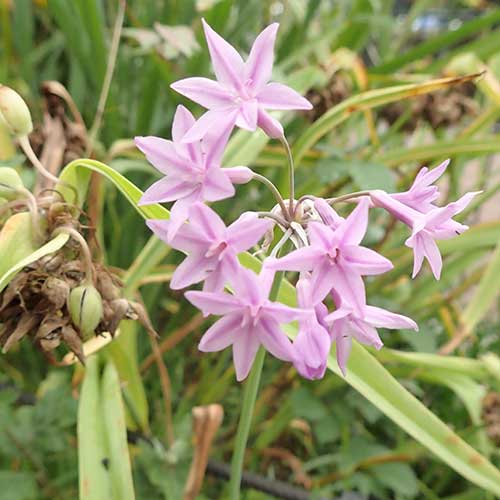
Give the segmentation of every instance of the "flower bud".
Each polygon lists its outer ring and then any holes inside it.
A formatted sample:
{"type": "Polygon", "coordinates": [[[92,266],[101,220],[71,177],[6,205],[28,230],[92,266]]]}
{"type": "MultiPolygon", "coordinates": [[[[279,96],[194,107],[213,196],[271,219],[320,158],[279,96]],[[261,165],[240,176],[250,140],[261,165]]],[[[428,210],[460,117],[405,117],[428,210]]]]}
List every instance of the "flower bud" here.
{"type": "Polygon", "coordinates": [[[0,167],[0,197],[10,201],[19,197],[19,190],[25,189],[23,183],[17,171],[12,168],[6,167],[0,167]]]}
{"type": "Polygon", "coordinates": [[[95,287],[91,285],[82,285],[71,290],[68,302],[68,307],[73,323],[79,330],[84,341],[89,339],[93,335],[96,328],[103,318],[103,305],[101,296],[95,287]]]}
{"type": "Polygon", "coordinates": [[[4,85],[0,85],[0,121],[4,123],[10,131],[13,134],[17,136],[26,136],[33,130],[33,126],[30,112],[28,107],[20,95],[12,89],[4,85]]]}

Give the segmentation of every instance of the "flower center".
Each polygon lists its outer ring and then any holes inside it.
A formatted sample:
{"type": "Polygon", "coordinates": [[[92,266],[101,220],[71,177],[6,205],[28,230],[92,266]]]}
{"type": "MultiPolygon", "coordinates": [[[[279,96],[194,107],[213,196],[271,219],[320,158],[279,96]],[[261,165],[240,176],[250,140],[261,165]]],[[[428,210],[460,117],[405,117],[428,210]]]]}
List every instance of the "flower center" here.
{"type": "Polygon", "coordinates": [[[219,258],[219,260],[221,260],[223,252],[227,249],[228,245],[226,241],[220,241],[211,245],[208,249],[205,255],[205,257],[209,258],[217,255],[219,258]]]}

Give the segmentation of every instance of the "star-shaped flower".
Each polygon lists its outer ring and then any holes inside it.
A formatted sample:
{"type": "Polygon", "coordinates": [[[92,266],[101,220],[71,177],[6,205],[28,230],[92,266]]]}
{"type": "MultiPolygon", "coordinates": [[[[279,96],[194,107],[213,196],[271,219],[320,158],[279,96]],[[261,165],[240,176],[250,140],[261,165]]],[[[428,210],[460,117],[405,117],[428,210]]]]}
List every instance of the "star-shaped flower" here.
{"type": "Polygon", "coordinates": [[[170,283],[171,289],[181,289],[204,280],[204,291],[217,292],[221,291],[228,282],[232,283],[240,268],[237,255],[255,245],[272,225],[272,221],[261,219],[255,214],[250,212],[246,213],[226,228],[221,218],[210,207],[198,202],[193,205],[189,211],[189,223],[181,226],[173,237],[169,241],[168,234],[172,222],[168,220],[148,220],[147,224],[155,234],[175,249],[185,252],[188,256],[175,270],[170,283]]]}
{"type": "Polygon", "coordinates": [[[397,193],[392,193],[391,196],[398,201],[420,212],[426,213],[435,208],[433,202],[437,200],[439,196],[439,189],[433,183],[442,176],[451,161],[447,159],[438,166],[431,170],[426,167],[421,168],[408,191],[397,193]]]}
{"type": "Polygon", "coordinates": [[[444,207],[435,207],[427,212],[420,212],[397,200],[394,196],[379,190],[374,190],[370,195],[374,205],[385,209],[412,229],[412,233],[405,243],[408,247],[413,248],[414,256],[413,278],[417,275],[421,268],[424,258],[426,258],[436,279],[440,278],[442,266],[442,258],[435,240],[449,239],[463,233],[469,227],[452,219],[452,217],[463,211],[472,200],[480,192],[469,192],[455,202],[450,203],[444,207]]]}
{"type": "Polygon", "coordinates": [[[348,217],[338,225],[335,230],[330,227],[318,222],[309,222],[307,232],[310,242],[310,246],[300,248],[281,258],[268,261],[267,266],[275,270],[302,271],[312,271],[311,278],[311,288],[313,292],[313,302],[317,303],[324,299],[333,287],[341,294],[349,298],[351,304],[363,303],[365,298],[364,285],[360,275],[373,275],[383,273],[391,269],[393,264],[387,259],[376,252],[360,245],[367,228],[369,199],[363,199],[348,217]]]}
{"type": "Polygon", "coordinates": [[[303,97],[288,86],[278,83],[267,83],[271,77],[274,57],[273,53],[278,24],[273,23],[261,32],[254,42],[248,58],[245,62],[235,49],[202,20],[213,67],[217,81],[199,77],[187,78],[174,83],[170,86],[181,94],[208,109],[184,137],[183,142],[197,141],[213,128],[227,125],[231,127],[236,126],[254,132],[259,125],[270,137],[278,138],[283,136],[283,129],[280,123],[265,110],[311,109],[312,105],[303,97]]]}
{"type": "Polygon", "coordinates": [[[264,269],[259,276],[248,270],[242,269],[233,285],[235,294],[231,295],[224,292],[211,292],[189,291],[185,295],[188,300],[206,314],[214,314],[223,316],[207,330],[200,342],[199,347],[201,351],[208,352],[221,351],[232,344],[233,350],[233,358],[238,382],[245,379],[249,372],[260,344],[274,356],[284,361],[294,361],[294,350],[290,341],[281,329],[280,324],[288,323],[301,317],[303,312],[268,299],[274,274],[264,269]]]}
{"type": "Polygon", "coordinates": [[[383,344],[377,332],[376,328],[400,329],[412,329],[418,332],[418,326],[413,320],[405,316],[393,313],[382,308],[366,305],[361,308],[354,309],[348,302],[340,298],[339,294],[334,293],[334,300],[338,308],[323,320],[330,325],[330,331],[333,338],[336,343],[336,351],[337,361],[340,368],[344,375],[346,374],[346,364],[350,353],[352,338],[353,337],[359,342],[380,349],[383,344]]]}
{"type": "Polygon", "coordinates": [[[187,217],[189,208],[197,201],[216,201],[233,196],[235,191],[232,183],[248,182],[253,174],[247,167],[221,168],[220,161],[231,130],[229,126],[215,128],[200,141],[184,144],[182,140],[195,121],[191,113],[184,106],[178,106],[173,122],[172,131],[173,141],[151,136],[135,138],[135,144],[146,156],[149,162],[165,176],[147,189],[138,204],[142,205],[174,201],[171,211],[168,239],[171,239],[187,217]]]}
{"type": "Polygon", "coordinates": [[[326,307],[321,303],[316,306],[313,302],[310,279],[306,278],[301,278],[296,284],[298,302],[299,306],[304,310],[305,314],[303,318],[299,319],[299,332],[293,343],[295,353],[294,364],[299,374],[308,379],[318,379],[323,377],[326,370],[328,356],[330,351],[331,343],[330,335],[318,317],[326,316],[327,312],[326,307]]]}

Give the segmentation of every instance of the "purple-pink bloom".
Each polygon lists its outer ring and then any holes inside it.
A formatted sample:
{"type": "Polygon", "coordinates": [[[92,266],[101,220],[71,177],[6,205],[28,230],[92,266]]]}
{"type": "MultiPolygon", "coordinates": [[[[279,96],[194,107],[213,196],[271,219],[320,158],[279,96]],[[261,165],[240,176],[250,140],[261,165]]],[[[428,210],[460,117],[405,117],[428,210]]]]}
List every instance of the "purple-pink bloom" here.
{"type": "Polygon", "coordinates": [[[435,240],[449,239],[464,232],[469,227],[451,219],[463,210],[479,192],[469,192],[455,202],[450,203],[444,207],[436,207],[425,213],[420,212],[397,200],[394,196],[379,190],[370,193],[374,205],[385,209],[412,229],[412,233],[405,243],[408,247],[413,248],[414,256],[413,278],[417,275],[425,257],[428,261],[435,278],[439,280],[442,268],[442,258],[435,240]]]}
{"type": "Polygon", "coordinates": [[[267,83],[271,77],[274,57],[274,44],[279,25],[275,22],[263,30],[255,40],[248,58],[245,62],[235,49],[202,20],[205,34],[213,66],[217,81],[199,77],[186,78],[171,84],[172,88],[181,94],[208,109],[183,138],[183,143],[198,140],[214,127],[237,126],[250,131],[255,131],[258,125],[271,137],[278,138],[283,136],[283,129],[280,123],[268,113],[266,109],[277,110],[311,109],[312,105],[303,97],[288,86],[278,83],[267,83]]]}
{"type": "Polygon", "coordinates": [[[346,375],[346,366],[351,348],[352,337],[364,344],[373,346],[377,349],[381,348],[383,344],[375,328],[401,329],[399,328],[418,330],[417,324],[411,319],[405,316],[393,313],[382,308],[371,306],[365,304],[361,309],[359,307],[355,309],[337,293],[333,294],[337,309],[327,316],[324,320],[331,327],[330,331],[334,341],[336,342],[336,352],[337,362],[343,374],[346,375]]]}
{"type": "Polygon", "coordinates": [[[306,314],[299,321],[299,332],[293,343],[295,352],[294,365],[301,376],[310,379],[318,379],[323,377],[326,370],[328,357],[331,346],[331,341],[330,336],[324,325],[321,324],[320,319],[327,314],[326,307],[321,303],[317,305],[313,304],[311,285],[309,278],[301,278],[296,285],[298,302],[299,306],[303,309],[306,314]]]}
{"type": "Polygon", "coordinates": [[[391,196],[398,201],[420,212],[426,213],[437,207],[432,204],[439,198],[439,189],[433,183],[442,176],[449,164],[449,159],[443,162],[438,166],[431,170],[426,167],[421,168],[409,190],[401,193],[392,193],[391,196]]]}
{"type": "Polygon", "coordinates": [[[282,330],[279,324],[285,324],[297,319],[304,315],[302,311],[268,299],[273,280],[274,273],[264,269],[259,276],[246,269],[242,269],[233,283],[234,295],[223,292],[211,292],[189,291],[185,295],[188,300],[205,314],[221,315],[222,317],[209,328],[200,341],[199,347],[201,351],[208,352],[221,351],[232,344],[233,350],[233,358],[237,380],[241,381],[247,377],[260,344],[274,356],[284,361],[293,361],[295,353],[291,342],[282,330]]]}
{"type": "Polygon", "coordinates": [[[237,255],[255,245],[272,225],[272,221],[261,219],[254,213],[246,213],[226,228],[221,218],[210,207],[198,202],[192,206],[189,212],[189,223],[182,225],[171,239],[168,238],[171,220],[148,220],[147,224],[154,233],[172,247],[187,254],[186,259],[178,266],[173,274],[170,284],[172,289],[181,289],[204,280],[204,291],[217,292],[221,291],[228,282],[232,283],[240,268],[237,255]]]}
{"type": "Polygon", "coordinates": [[[374,275],[386,272],[392,268],[392,263],[387,259],[376,252],[360,245],[367,228],[369,199],[363,199],[347,218],[334,229],[319,222],[309,222],[307,232],[310,242],[310,246],[300,248],[279,259],[268,259],[266,265],[270,268],[276,270],[301,271],[311,271],[311,287],[313,291],[313,300],[315,304],[323,300],[333,287],[340,294],[348,298],[350,304],[363,304],[365,299],[365,291],[361,275],[374,275]]]}
{"type": "Polygon", "coordinates": [[[235,191],[232,183],[248,182],[253,174],[247,167],[221,168],[220,161],[230,133],[230,127],[216,127],[206,135],[202,141],[185,144],[182,141],[186,133],[193,125],[195,121],[191,113],[183,106],[178,106],[173,122],[172,131],[173,141],[151,136],[135,138],[135,143],[153,166],[166,176],[149,187],[141,198],[139,205],[174,201],[171,211],[168,239],[171,239],[187,217],[189,208],[197,201],[216,201],[233,196],[235,191]]]}

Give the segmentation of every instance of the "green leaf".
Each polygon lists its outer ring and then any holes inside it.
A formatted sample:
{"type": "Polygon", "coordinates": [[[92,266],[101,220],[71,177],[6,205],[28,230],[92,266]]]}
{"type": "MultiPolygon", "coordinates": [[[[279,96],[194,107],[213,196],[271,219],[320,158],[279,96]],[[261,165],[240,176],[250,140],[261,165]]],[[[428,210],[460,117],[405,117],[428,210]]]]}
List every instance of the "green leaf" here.
{"type": "MultiPolygon", "coordinates": [[[[102,175],[112,182],[122,193],[136,210],[146,219],[169,219],[169,212],[165,208],[157,204],[142,206],[137,206],[143,192],[127,179],[123,176],[107,165],[96,160],[84,159],[79,159],[71,162],[65,167],[60,177],[61,181],[72,186],[76,189],[78,203],[82,203],[85,198],[88,187],[89,176],[92,171],[96,172],[102,175]]],[[[66,200],[75,202],[74,197],[75,193],[65,185],[61,183],[57,188],[63,195],[66,200]]]]}
{"type": "Polygon", "coordinates": [[[0,470],[0,490],[2,493],[2,500],[32,500],[39,497],[40,491],[35,478],[35,473],[31,474],[27,472],[14,471],[10,470],[0,470]]]}
{"type": "Polygon", "coordinates": [[[467,331],[472,331],[477,324],[484,316],[494,302],[498,298],[500,291],[500,242],[493,253],[486,269],[472,298],[468,303],[462,316],[462,320],[467,331]]]}
{"type": "Polygon", "coordinates": [[[31,215],[29,212],[21,212],[13,215],[6,221],[0,232],[0,276],[4,275],[11,268],[18,262],[28,256],[36,250],[35,244],[33,240],[33,233],[31,215]]]}
{"type": "Polygon", "coordinates": [[[114,498],[117,500],[134,500],[135,498],[127,439],[127,434],[125,422],[125,417],[118,373],[112,361],[108,361],[104,369],[102,380],[100,399],[103,413],[104,427],[105,435],[107,439],[109,456],[109,467],[114,498]]]}
{"type": "Polygon", "coordinates": [[[22,259],[18,261],[3,274],[0,278],[0,292],[4,289],[17,273],[30,264],[49,254],[56,252],[65,245],[69,238],[70,237],[66,234],[61,233],[45,244],[22,259]]]}
{"type": "Polygon", "coordinates": [[[332,108],[323,115],[306,130],[299,138],[293,148],[293,155],[296,166],[299,166],[302,158],[308,151],[313,146],[324,136],[348,118],[355,112],[362,111],[389,103],[432,92],[461,82],[473,80],[476,76],[468,76],[470,77],[446,78],[432,80],[424,83],[400,85],[374,90],[370,90],[348,98],[332,108]]]}
{"type": "Polygon", "coordinates": [[[351,177],[360,190],[381,189],[390,192],[394,192],[396,189],[394,173],[384,165],[380,163],[368,162],[364,162],[357,160],[353,160],[348,163],[348,172],[351,177]]]}
{"type": "Polygon", "coordinates": [[[397,494],[402,495],[406,498],[410,497],[411,498],[416,497],[419,491],[417,480],[414,472],[410,465],[403,463],[386,463],[372,466],[369,470],[382,484],[392,490],[397,494]]]}
{"type": "Polygon", "coordinates": [[[113,499],[109,471],[109,460],[106,448],[106,435],[103,424],[103,415],[101,409],[101,401],[99,377],[99,364],[97,356],[92,356],[87,359],[84,379],[81,390],[79,403],[77,424],[78,446],[79,476],[79,500],[106,500],[113,499]]]}

